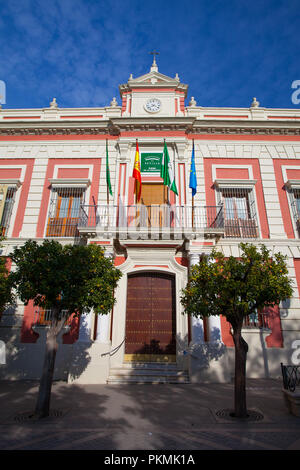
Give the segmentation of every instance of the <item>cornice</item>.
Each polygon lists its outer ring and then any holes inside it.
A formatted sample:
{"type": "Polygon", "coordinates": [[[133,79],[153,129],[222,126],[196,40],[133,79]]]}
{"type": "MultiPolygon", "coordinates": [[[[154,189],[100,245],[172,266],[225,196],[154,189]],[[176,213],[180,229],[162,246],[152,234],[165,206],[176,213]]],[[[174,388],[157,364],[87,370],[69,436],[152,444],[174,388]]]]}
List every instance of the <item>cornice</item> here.
{"type": "Polygon", "coordinates": [[[187,133],[188,128],[192,126],[195,119],[188,117],[155,117],[151,118],[147,117],[140,117],[136,118],[117,118],[110,120],[115,128],[120,130],[120,132],[125,131],[145,131],[143,132],[152,131],[166,131],[170,130],[175,131],[183,131],[187,133]]]}
{"type": "Polygon", "coordinates": [[[288,123],[285,121],[270,122],[262,121],[254,121],[244,122],[241,126],[241,120],[228,121],[219,119],[218,121],[210,120],[211,121],[195,119],[192,125],[188,129],[188,134],[226,134],[249,135],[300,135],[300,123],[288,123]]]}
{"type": "Polygon", "coordinates": [[[95,121],[83,122],[67,122],[59,123],[56,121],[39,123],[31,122],[22,123],[18,122],[13,124],[0,123],[0,135],[5,135],[9,136],[13,135],[91,135],[108,134],[115,135],[113,125],[109,120],[107,120],[100,123],[95,121]]]}
{"type": "Polygon", "coordinates": [[[177,116],[179,117],[139,117],[135,118],[129,117],[124,117],[112,118],[101,121],[89,121],[73,122],[71,121],[60,123],[56,121],[38,122],[24,122],[8,123],[0,122],[0,136],[45,135],[108,135],[117,136],[124,132],[131,132],[140,131],[145,132],[168,131],[180,131],[191,135],[195,134],[203,135],[207,134],[218,135],[293,135],[297,136],[300,135],[300,123],[294,123],[283,121],[275,122],[257,121],[241,122],[240,120],[228,121],[222,120],[214,121],[200,120],[193,117],[177,116]]]}

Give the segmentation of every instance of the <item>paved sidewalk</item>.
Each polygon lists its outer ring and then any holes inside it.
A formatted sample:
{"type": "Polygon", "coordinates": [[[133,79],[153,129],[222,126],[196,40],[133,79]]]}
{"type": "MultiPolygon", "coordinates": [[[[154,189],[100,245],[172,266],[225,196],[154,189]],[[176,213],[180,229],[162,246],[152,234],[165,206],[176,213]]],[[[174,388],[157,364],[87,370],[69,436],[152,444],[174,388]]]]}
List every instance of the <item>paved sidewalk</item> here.
{"type": "Polygon", "coordinates": [[[228,450],[232,449],[245,450],[300,450],[300,419],[289,414],[283,401],[281,380],[252,380],[247,381],[247,395],[248,409],[254,409],[263,414],[264,418],[260,421],[249,421],[243,422],[216,415],[216,411],[232,408],[233,398],[233,384],[131,385],[72,385],[61,382],[54,383],[52,396],[51,409],[61,411],[63,416],[49,418],[36,422],[25,421],[17,422],[14,418],[21,413],[33,410],[37,396],[38,384],[34,382],[0,382],[0,449],[5,450],[132,450],[228,450]]]}

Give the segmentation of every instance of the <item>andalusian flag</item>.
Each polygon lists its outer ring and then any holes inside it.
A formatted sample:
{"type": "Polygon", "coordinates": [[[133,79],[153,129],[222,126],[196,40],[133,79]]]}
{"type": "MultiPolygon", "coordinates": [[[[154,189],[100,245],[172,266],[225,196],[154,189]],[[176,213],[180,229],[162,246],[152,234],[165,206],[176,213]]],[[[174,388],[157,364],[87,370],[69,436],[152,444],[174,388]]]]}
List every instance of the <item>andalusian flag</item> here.
{"type": "Polygon", "coordinates": [[[160,175],[163,180],[163,184],[169,187],[169,189],[173,191],[176,195],[178,195],[173,168],[172,164],[170,160],[167,147],[166,142],[164,142],[164,147],[163,156],[160,175]]]}
{"type": "Polygon", "coordinates": [[[141,175],[140,164],[139,151],[138,142],[136,139],[136,149],[134,166],[133,173],[133,178],[135,178],[135,189],[136,199],[136,203],[138,203],[141,197],[141,190],[142,186],[141,175]]]}
{"type": "Polygon", "coordinates": [[[109,165],[108,152],[108,142],[106,139],[106,180],[107,188],[111,196],[113,196],[111,184],[110,177],[109,165]]]}

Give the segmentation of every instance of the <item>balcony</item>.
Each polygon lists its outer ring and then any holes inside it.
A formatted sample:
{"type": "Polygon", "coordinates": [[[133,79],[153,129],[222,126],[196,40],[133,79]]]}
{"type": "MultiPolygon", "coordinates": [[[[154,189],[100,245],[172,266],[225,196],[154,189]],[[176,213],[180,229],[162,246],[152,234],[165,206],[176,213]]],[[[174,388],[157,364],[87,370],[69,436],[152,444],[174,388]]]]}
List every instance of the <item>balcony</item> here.
{"type": "Polygon", "coordinates": [[[50,238],[57,237],[79,238],[83,236],[91,238],[97,236],[105,238],[134,239],[154,239],[161,240],[191,239],[199,237],[209,238],[215,237],[246,239],[259,237],[257,221],[255,216],[250,217],[248,212],[241,209],[237,212],[228,211],[222,204],[215,206],[187,206],[155,205],[147,206],[143,205],[117,206],[105,205],[81,205],[78,209],[78,217],[48,217],[46,236],[50,238]]]}
{"type": "Polygon", "coordinates": [[[103,205],[99,206],[93,205],[81,205],[78,226],[79,235],[88,237],[101,236],[106,238],[115,237],[122,239],[160,239],[164,240],[173,239],[189,239],[202,236],[208,237],[224,235],[224,227],[223,206],[176,206],[164,204],[166,205],[154,205],[148,206],[142,205],[114,206],[103,205]]]}

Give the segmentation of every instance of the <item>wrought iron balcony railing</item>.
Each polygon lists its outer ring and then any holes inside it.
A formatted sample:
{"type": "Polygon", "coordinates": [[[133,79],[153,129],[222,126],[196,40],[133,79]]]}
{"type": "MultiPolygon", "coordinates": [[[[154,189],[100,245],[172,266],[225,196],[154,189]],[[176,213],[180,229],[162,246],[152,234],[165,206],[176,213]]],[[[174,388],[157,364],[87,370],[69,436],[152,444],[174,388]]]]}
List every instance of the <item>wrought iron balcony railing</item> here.
{"type": "Polygon", "coordinates": [[[123,239],[130,238],[136,239],[141,238],[163,239],[191,237],[200,234],[223,235],[224,229],[223,206],[196,206],[194,207],[188,206],[156,205],[154,204],[149,206],[142,205],[114,206],[103,205],[99,206],[93,205],[82,205],[78,225],[78,230],[81,235],[106,234],[118,234],[119,238],[123,239]]]}
{"type": "Polygon", "coordinates": [[[243,211],[240,207],[239,211],[229,211],[221,204],[217,206],[194,206],[158,205],[154,204],[149,206],[141,205],[116,206],[112,205],[82,205],[78,209],[78,216],[53,217],[49,215],[46,234],[47,237],[74,237],[99,235],[109,238],[117,235],[120,239],[170,239],[191,238],[199,236],[222,236],[226,238],[258,238],[258,231],[256,216],[250,217],[248,211],[243,211]]]}
{"type": "MultiPolygon", "coordinates": [[[[33,323],[33,325],[38,326],[47,326],[51,325],[53,314],[52,310],[50,309],[37,308],[34,312],[33,323]]],[[[71,322],[71,318],[68,314],[68,310],[62,310],[61,314],[61,318],[66,318],[64,325],[64,326],[68,326],[71,322]]]]}

